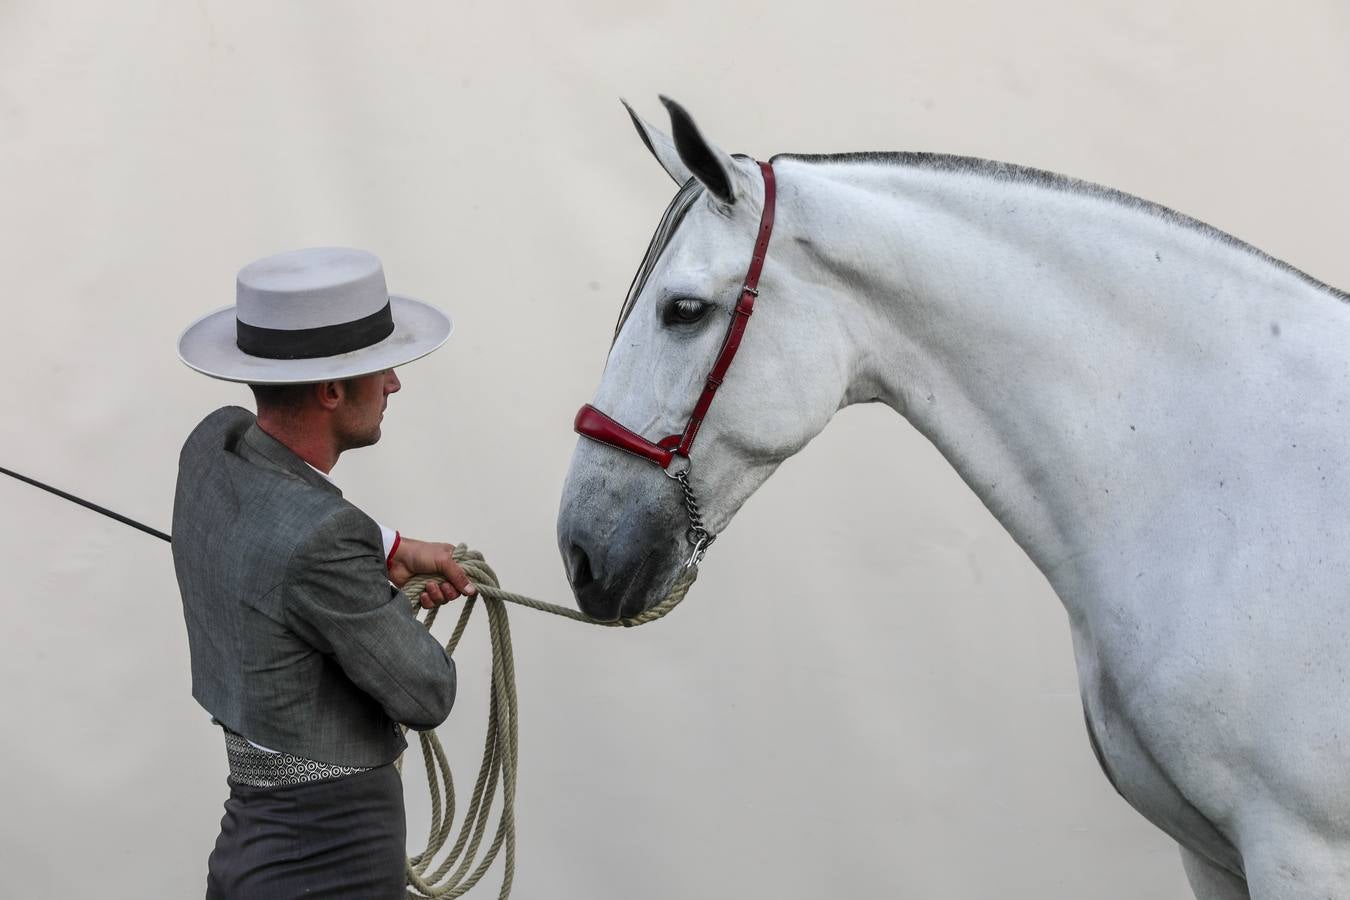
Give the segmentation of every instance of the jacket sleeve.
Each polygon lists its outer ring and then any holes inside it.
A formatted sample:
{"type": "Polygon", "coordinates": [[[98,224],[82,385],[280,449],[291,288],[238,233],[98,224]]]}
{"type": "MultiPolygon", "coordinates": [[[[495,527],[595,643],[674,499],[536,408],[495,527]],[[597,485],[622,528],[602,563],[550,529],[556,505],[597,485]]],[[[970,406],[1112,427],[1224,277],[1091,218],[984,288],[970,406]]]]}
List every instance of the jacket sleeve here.
{"type": "Polygon", "coordinates": [[[456,669],[453,661],[434,637],[415,619],[405,599],[389,584],[376,523],[353,506],[342,506],[326,517],[294,552],[287,571],[286,623],[304,640],[335,660],[350,680],[378,702],[390,718],[418,731],[436,727],[449,715],[456,693],[456,669]]]}

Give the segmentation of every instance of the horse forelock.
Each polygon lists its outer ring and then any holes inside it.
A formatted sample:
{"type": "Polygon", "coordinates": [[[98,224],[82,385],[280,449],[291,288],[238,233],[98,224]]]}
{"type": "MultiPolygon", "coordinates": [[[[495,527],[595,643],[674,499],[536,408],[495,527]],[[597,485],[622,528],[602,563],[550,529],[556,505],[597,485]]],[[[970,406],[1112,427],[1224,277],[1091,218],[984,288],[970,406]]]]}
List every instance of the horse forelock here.
{"type": "Polygon", "coordinates": [[[695,202],[702,196],[705,190],[702,184],[691,177],[679,190],[663,214],[639,266],[630,284],[616,324],[612,341],[616,341],[621,330],[657,263],[695,202]]]}

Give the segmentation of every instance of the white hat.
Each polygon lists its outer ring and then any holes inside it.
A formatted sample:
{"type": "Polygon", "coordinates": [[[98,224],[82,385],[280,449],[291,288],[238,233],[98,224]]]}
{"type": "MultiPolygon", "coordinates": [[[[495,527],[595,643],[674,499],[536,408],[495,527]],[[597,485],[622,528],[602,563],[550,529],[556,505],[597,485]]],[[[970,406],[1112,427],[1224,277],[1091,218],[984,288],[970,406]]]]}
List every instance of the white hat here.
{"type": "Polygon", "coordinates": [[[270,256],[245,266],[237,275],[237,304],[210,313],[188,326],[178,339],[178,354],[186,365],[213,378],[258,384],[306,383],[346,378],[376,372],[413,361],[436,349],[447,340],[454,327],[446,314],[418,300],[388,293],[380,260],[369,252],[346,248],[310,248],[270,256]]]}

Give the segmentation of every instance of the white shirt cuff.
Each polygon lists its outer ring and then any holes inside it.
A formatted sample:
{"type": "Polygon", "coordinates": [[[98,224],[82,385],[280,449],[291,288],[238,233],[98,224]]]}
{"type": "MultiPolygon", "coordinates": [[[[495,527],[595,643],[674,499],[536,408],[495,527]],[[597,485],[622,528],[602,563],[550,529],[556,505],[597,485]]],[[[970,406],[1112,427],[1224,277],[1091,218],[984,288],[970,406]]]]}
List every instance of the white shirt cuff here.
{"type": "Polygon", "coordinates": [[[381,531],[385,561],[387,561],[394,548],[396,536],[396,531],[381,524],[377,523],[381,531]]]}

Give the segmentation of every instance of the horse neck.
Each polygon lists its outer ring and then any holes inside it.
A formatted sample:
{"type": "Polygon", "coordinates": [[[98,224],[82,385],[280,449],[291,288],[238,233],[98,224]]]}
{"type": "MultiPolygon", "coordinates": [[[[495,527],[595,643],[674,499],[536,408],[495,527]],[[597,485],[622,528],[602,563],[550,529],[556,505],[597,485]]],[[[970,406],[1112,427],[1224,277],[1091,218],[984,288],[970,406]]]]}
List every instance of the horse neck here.
{"type": "Polygon", "coordinates": [[[1142,204],[1080,188],[938,166],[788,162],[782,180],[797,185],[789,201],[802,222],[829,222],[829,227],[799,234],[794,245],[818,265],[816,283],[832,282],[848,300],[857,350],[848,402],[876,399],[893,407],[931,440],[1040,568],[1070,608],[1084,586],[1119,581],[1121,561],[1167,538],[1156,524],[1179,490],[1231,479],[1281,426],[1272,420],[1332,382],[1349,384],[1344,359],[1346,309],[1322,286],[1236,242],[1142,204]]]}

